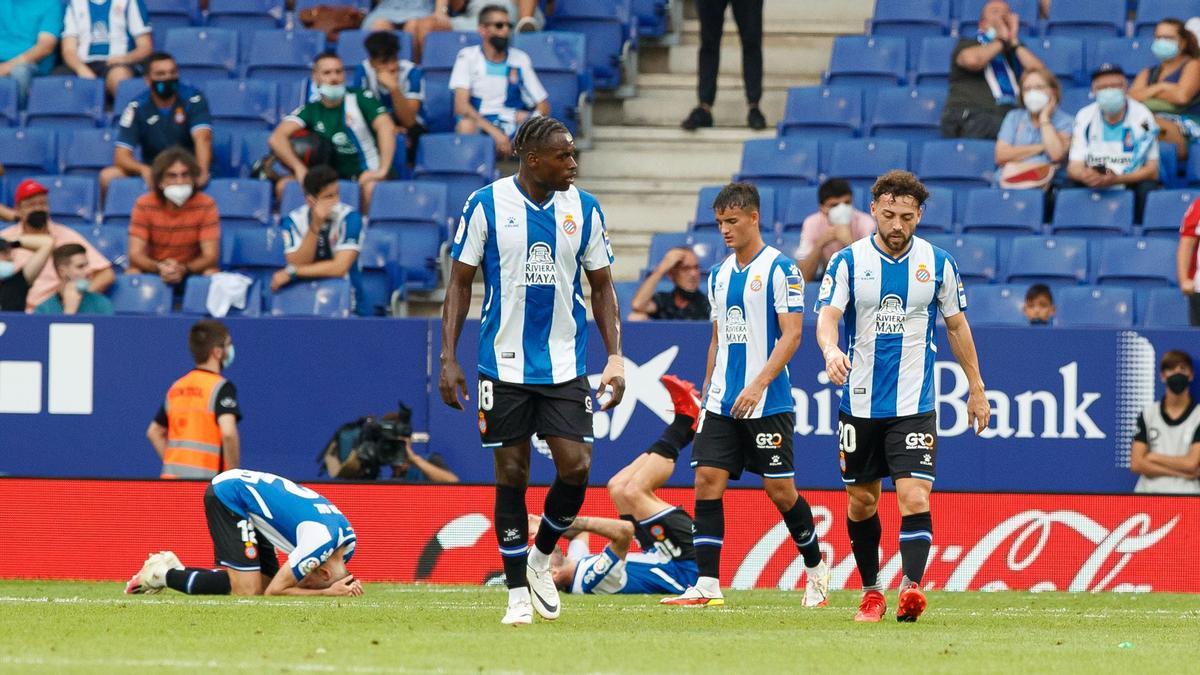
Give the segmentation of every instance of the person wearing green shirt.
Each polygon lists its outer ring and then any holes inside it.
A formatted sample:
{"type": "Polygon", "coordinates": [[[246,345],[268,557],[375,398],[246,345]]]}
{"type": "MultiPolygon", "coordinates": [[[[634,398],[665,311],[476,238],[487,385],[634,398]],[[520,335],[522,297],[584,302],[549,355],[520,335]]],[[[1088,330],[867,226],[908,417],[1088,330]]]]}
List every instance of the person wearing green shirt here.
{"type": "Polygon", "coordinates": [[[33,313],[47,315],[112,315],[114,310],[110,300],[104,295],[87,290],[90,284],[88,260],[85,249],[81,244],[71,243],[57,247],[53,252],[52,261],[56,272],[62,281],[58,292],[37,306],[33,313]]]}
{"type": "Polygon", "coordinates": [[[280,197],[286,182],[293,179],[302,183],[309,167],[292,149],[291,138],[296,132],[304,130],[328,140],[333,149],[332,165],[342,179],[354,179],[360,184],[362,212],[366,213],[375,184],[389,177],[396,146],[396,129],[387,110],[371,91],[347,90],[344,64],[336,54],[323,53],[313,61],[312,78],[321,99],[300,106],[285,117],[270,136],[269,145],[276,158],[292,171],[292,176],[281,178],[275,189],[280,197]]]}

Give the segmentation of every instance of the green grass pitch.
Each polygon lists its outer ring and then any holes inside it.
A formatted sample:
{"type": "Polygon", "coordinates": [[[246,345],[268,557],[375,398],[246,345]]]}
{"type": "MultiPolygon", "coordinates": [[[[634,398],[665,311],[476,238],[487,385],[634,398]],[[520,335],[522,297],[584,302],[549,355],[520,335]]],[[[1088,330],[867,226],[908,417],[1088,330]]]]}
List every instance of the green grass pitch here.
{"type": "MultiPolygon", "coordinates": [[[[1200,673],[1194,645],[1200,630],[1200,598],[1183,595],[976,593],[930,593],[930,608],[917,624],[898,624],[891,613],[881,625],[853,624],[858,593],[837,592],[826,609],[801,609],[801,594],[775,591],[729,592],[725,608],[669,608],[656,605],[656,598],[629,596],[564,596],[562,618],[513,629],[499,625],[506,596],[501,588],[370,585],[362,599],[328,599],[189,597],[169,591],[154,596],[123,596],[121,583],[0,581],[0,672],[284,672],[303,673],[466,672],[697,672],[1044,673],[1200,673]]],[[[890,611],[895,605],[894,591],[888,595],[890,611]]]]}

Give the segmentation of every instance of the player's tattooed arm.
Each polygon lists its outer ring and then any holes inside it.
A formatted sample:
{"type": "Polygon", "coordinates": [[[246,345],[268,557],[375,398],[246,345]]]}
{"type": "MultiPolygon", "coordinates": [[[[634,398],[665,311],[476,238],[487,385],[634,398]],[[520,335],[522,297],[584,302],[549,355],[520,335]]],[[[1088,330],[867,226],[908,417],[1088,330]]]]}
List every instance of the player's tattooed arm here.
{"type": "Polygon", "coordinates": [[[602,374],[598,396],[602,396],[606,391],[611,391],[611,397],[601,403],[601,411],[613,408],[621,402],[625,390],[624,363],[621,351],[621,326],[618,303],[611,275],[611,267],[606,266],[586,272],[591,289],[591,297],[593,313],[597,327],[605,344],[608,355],[608,362],[602,374]]]}
{"type": "Polygon", "coordinates": [[[443,307],[442,320],[442,349],[440,357],[441,365],[439,381],[439,390],[443,403],[462,411],[463,405],[459,398],[460,392],[463,400],[470,400],[465,377],[456,357],[456,349],[471,301],[471,286],[478,267],[455,261],[452,268],[443,307]]]}

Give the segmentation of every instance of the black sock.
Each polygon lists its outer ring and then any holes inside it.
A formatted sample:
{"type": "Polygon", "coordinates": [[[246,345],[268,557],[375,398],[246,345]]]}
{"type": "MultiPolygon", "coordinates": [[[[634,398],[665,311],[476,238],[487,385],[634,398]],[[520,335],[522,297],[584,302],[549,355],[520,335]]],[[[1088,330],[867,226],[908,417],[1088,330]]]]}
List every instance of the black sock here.
{"type": "Polygon", "coordinates": [[[224,570],[213,570],[202,568],[169,569],[165,577],[167,586],[180,592],[193,595],[228,595],[231,591],[231,585],[228,573],[224,570]]]}
{"type": "Polygon", "coordinates": [[[640,548],[644,551],[649,551],[653,548],[655,543],[646,527],[630,514],[620,514],[619,519],[629,522],[634,526],[634,535],[640,548]]]}
{"type": "Polygon", "coordinates": [[[507,588],[519,588],[527,585],[526,566],[528,547],[528,529],[527,510],[525,502],[525,489],[500,485],[496,485],[494,518],[495,530],[503,562],[507,588]]]}
{"type": "Polygon", "coordinates": [[[781,514],[792,537],[805,562],[806,567],[816,567],[822,560],[811,509],[809,505],[802,495],[798,495],[797,500],[791,509],[781,514]]]}
{"type": "Polygon", "coordinates": [[[693,542],[695,549],[699,575],[719,579],[720,559],[724,533],[724,522],[723,503],[722,499],[708,500],[696,499],[693,542]]]}
{"type": "Polygon", "coordinates": [[[542,522],[535,539],[535,545],[541,553],[550,554],[553,550],[562,533],[570,527],[582,506],[586,493],[587,485],[571,485],[556,477],[545,499],[542,522]]]}
{"type": "Polygon", "coordinates": [[[924,573],[932,540],[932,524],[931,513],[926,512],[902,516],[899,537],[899,544],[904,574],[910,581],[920,583],[924,573]]]}
{"type": "Polygon", "coordinates": [[[863,588],[868,589],[880,590],[878,581],[879,565],[879,544],[881,537],[881,524],[877,512],[870,517],[861,521],[857,521],[847,518],[847,528],[863,588]]]}

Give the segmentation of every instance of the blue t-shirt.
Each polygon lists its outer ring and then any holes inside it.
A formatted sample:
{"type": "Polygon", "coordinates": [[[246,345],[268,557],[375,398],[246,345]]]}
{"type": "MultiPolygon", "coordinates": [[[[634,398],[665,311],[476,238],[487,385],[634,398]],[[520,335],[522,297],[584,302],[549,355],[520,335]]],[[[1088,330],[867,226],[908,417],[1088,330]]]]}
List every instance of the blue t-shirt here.
{"type": "Polygon", "coordinates": [[[200,91],[181,83],[176,101],[169,109],[159,109],[148,91],[130,102],[121,115],[116,145],[130,149],[140,146],[142,151],[142,161],[149,165],[161,151],[177,144],[195,153],[193,133],[200,129],[211,129],[211,119],[206,99],[200,91]]]}
{"type": "MultiPolygon", "coordinates": [[[[106,296],[91,292],[85,292],[76,314],[107,315],[115,314],[111,301],[106,296]]],[[[60,295],[56,293],[40,304],[35,308],[34,313],[44,315],[62,315],[64,311],[60,295]]]]}
{"type": "MultiPolygon", "coordinates": [[[[61,0],[0,0],[0,61],[7,61],[26,51],[35,45],[40,34],[47,34],[57,39],[63,31],[64,10],[61,0]]],[[[57,53],[57,49],[37,63],[37,73],[43,75],[48,74],[54,65],[57,53]]]]}
{"type": "MultiPolygon", "coordinates": [[[[997,141],[1003,141],[1014,146],[1033,145],[1042,143],[1042,137],[1039,124],[1031,118],[1028,110],[1021,108],[1009,110],[1004,119],[997,137],[997,141]]],[[[1061,134],[1071,134],[1073,129],[1074,121],[1073,117],[1057,107],[1051,115],[1052,126],[1061,134]]],[[[1049,156],[1044,152],[1027,158],[1023,161],[1038,161],[1051,163],[1049,156]]]]}

